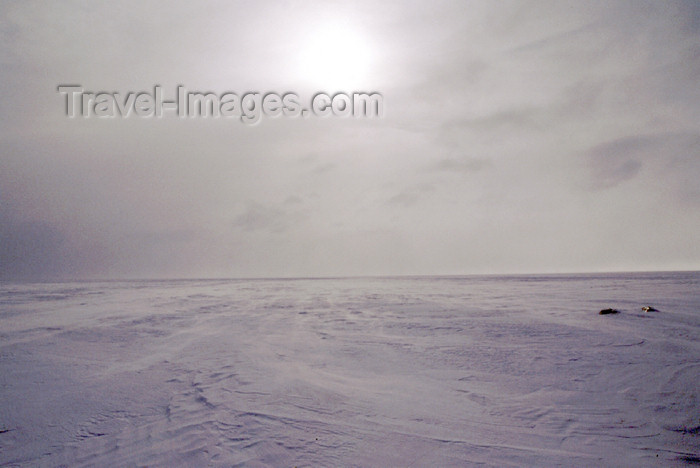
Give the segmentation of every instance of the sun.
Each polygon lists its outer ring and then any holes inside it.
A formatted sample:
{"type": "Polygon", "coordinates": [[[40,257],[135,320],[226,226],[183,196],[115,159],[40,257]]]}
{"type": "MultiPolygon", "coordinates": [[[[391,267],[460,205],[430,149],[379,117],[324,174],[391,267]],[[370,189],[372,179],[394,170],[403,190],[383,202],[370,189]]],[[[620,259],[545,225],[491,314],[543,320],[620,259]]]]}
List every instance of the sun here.
{"type": "Polygon", "coordinates": [[[301,45],[301,50],[299,58],[299,72],[305,81],[321,87],[328,91],[350,91],[346,88],[361,86],[366,83],[371,66],[372,58],[372,50],[366,38],[357,30],[343,24],[326,24],[310,32],[301,45]]]}

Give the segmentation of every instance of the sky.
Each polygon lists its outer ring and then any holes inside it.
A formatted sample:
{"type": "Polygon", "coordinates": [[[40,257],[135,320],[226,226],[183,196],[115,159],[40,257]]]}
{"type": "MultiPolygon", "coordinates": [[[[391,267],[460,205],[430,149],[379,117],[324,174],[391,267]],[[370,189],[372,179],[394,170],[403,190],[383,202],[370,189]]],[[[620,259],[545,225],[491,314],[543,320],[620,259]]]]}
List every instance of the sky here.
{"type": "Polygon", "coordinates": [[[0,7],[0,280],[493,274],[700,269],[700,3],[693,1],[517,1],[326,2],[3,1],[0,7]],[[158,84],[170,99],[179,84],[194,92],[296,93],[305,104],[315,93],[377,92],[384,98],[382,117],[264,117],[254,126],[229,118],[66,117],[65,98],[56,87],[73,84],[94,92],[149,92],[158,84]]]}

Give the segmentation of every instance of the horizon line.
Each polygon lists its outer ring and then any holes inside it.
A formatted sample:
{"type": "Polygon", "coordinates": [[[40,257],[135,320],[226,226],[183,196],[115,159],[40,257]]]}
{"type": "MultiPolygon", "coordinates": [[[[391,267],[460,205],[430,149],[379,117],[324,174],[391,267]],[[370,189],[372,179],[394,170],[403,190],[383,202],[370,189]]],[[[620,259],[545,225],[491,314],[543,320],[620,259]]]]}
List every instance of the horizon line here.
{"type": "Polygon", "coordinates": [[[151,281],[155,282],[178,281],[264,281],[287,280],[321,280],[389,278],[394,279],[433,278],[490,277],[537,276],[577,276],[615,274],[642,274],[665,273],[700,273],[700,269],[670,269],[666,270],[618,270],[543,272],[492,273],[416,274],[378,274],[356,275],[330,275],[308,276],[265,276],[195,277],[125,277],[103,278],[30,278],[0,278],[0,283],[77,283],[100,282],[136,282],[151,281]]]}

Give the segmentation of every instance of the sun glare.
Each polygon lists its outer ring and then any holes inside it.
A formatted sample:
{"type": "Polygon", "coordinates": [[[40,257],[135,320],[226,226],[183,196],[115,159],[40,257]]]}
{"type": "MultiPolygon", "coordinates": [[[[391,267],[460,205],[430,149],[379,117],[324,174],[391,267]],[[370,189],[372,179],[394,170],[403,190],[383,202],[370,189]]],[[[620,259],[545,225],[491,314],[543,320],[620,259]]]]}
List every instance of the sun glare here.
{"type": "Polygon", "coordinates": [[[345,26],[339,25],[327,26],[311,32],[303,44],[299,61],[300,73],[304,80],[329,90],[345,90],[349,87],[361,86],[366,82],[371,63],[371,49],[364,38],[357,32],[345,26]]]}

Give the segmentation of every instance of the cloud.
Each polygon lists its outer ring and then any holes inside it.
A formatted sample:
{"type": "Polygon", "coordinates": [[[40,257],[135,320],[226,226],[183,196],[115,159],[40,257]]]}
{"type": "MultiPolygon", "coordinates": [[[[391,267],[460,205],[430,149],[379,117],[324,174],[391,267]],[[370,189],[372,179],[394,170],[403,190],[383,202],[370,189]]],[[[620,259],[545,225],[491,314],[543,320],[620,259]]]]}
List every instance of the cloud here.
{"type": "MultiPolygon", "coordinates": [[[[232,226],[246,232],[262,231],[277,234],[282,234],[291,229],[303,219],[303,215],[298,211],[288,211],[284,209],[272,206],[268,206],[255,202],[248,202],[243,213],[239,214],[233,219],[232,226]]],[[[296,204],[294,196],[291,196],[292,203],[296,204]]]]}
{"type": "Polygon", "coordinates": [[[405,207],[411,207],[425,201],[430,193],[435,191],[435,187],[431,184],[423,184],[411,186],[392,196],[388,199],[387,203],[391,205],[399,205],[405,207]]]}
{"type": "Polygon", "coordinates": [[[300,197],[296,195],[292,195],[288,197],[287,197],[284,202],[285,205],[294,205],[303,204],[303,199],[300,197]]]}
{"type": "Polygon", "coordinates": [[[626,137],[598,145],[587,152],[586,156],[590,171],[590,182],[593,189],[605,189],[614,187],[623,182],[634,178],[640,171],[642,167],[641,159],[649,148],[650,139],[642,137],[626,137]]]}
{"type": "Polygon", "coordinates": [[[431,168],[436,171],[466,173],[471,173],[483,170],[491,164],[490,160],[483,158],[448,158],[439,160],[431,168]]]}
{"type": "MultiPolygon", "coordinates": [[[[651,176],[664,184],[673,184],[671,190],[677,194],[689,190],[689,176],[700,175],[700,163],[696,162],[700,149],[700,134],[669,133],[670,134],[638,135],[619,138],[597,145],[585,152],[584,157],[588,170],[590,187],[595,190],[615,187],[624,182],[635,178],[640,175],[645,165],[652,169],[651,176]]],[[[644,182],[656,185],[652,179],[644,182]]]]}
{"type": "Polygon", "coordinates": [[[700,7],[693,1],[646,2],[448,1],[435,3],[297,2],[268,5],[258,2],[172,2],[167,9],[147,2],[45,4],[33,1],[0,3],[0,195],[1,273],[4,278],[78,276],[90,277],[303,275],[375,272],[424,274],[608,268],[612,251],[621,265],[647,265],[638,253],[654,249],[653,268],[679,264],[700,268],[699,238],[700,120],[700,34],[700,7]],[[316,27],[338,18],[371,45],[372,64],[359,91],[381,91],[386,103],[382,119],[267,119],[252,127],[224,119],[66,119],[56,86],[76,82],[94,91],[142,91],[160,83],[170,95],[178,83],[200,91],[266,91],[308,93],[341,91],[298,68],[299,51],[316,27]],[[643,219],[658,222],[654,234],[625,230],[643,219]]]}
{"type": "Polygon", "coordinates": [[[58,230],[49,224],[40,222],[18,221],[2,216],[0,220],[0,279],[38,279],[61,276],[62,270],[69,268],[63,254],[64,238],[58,230]]]}

